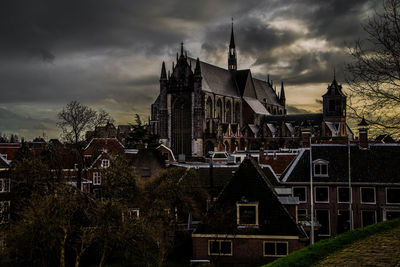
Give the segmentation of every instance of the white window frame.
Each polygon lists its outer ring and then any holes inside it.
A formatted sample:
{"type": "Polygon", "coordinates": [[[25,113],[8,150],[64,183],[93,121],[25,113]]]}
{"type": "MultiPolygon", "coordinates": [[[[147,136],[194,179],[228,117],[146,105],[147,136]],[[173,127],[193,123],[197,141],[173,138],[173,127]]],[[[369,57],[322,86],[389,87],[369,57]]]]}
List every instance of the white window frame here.
{"type": "Polygon", "coordinates": [[[10,192],[10,179],[8,178],[1,178],[0,181],[0,193],[6,193],[10,192]],[[6,183],[8,186],[7,190],[6,188],[6,183]]]}
{"type": "Polygon", "coordinates": [[[108,159],[102,159],[101,162],[101,167],[104,168],[108,168],[110,165],[110,160],[108,159]],[[107,162],[107,164],[103,164],[106,162],[107,162]]]}
{"type": "Polygon", "coordinates": [[[292,196],[295,197],[294,194],[294,189],[297,188],[304,188],[305,194],[305,201],[300,201],[299,199],[299,203],[307,203],[308,199],[307,188],[306,186],[293,186],[292,189],[292,196]]]}
{"type": "Polygon", "coordinates": [[[396,212],[400,213],[400,210],[399,209],[391,208],[393,209],[387,208],[389,209],[384,209],[383,212],[383,221],[387,221],[387,212],[396,212]]]}
{"type": "Polygon", "coordinates": [[[251,227],[255,227],[259,226],[259,215],[258,202],[253,202],[245,203],[239,202],[236,204],[237,210],[237,214],[236,218],[237,224],[238,226],[251,227]],[[256,221],[255,224],[241,224],[240,221],[240,207],[242,206],[254,206],[255,208],[256,221]]]}
{"type": "Polygon", "coordinates": [[[400,205],[400,202],[396,203],[392,203],[388,202],[388,189],[395,189],[400,191],[400,188],[396,187],[387,187],[385,188],[386,198],[386,204],[393,205],[400,205]]]}
{"type": "Polygon", "coordinates": [[[330,233],[326,234],[318,234],[318,236],[331,236],[331,226],[330,209],[316,209],[315,212],[315,217],[318,221],[317,215],[317,211],[327,211],[328,213],[328,232],[330,233]]]}
{"type": "Polygon", "coordinates": [[[329,186],[315,186],[314,189],[314,199],[315,197],[314,202],[317,203],[330,203],[330,194],[329,190],[330,192],[329,188],[330,190],[329,186]],[[327,201],[317,201],[317,193],[316,195],[317,188],[327,188],[328,198],[327,196],[327,201]]]}
{"type": "MultiPolygon", "coordinates": [[[[325,160],[321,159],[318,159],[313,161],[313,175],[316,177],[328,177],[329,175],[329,162],[325,160]],[[326,170],[327,170],[326,174],[321,174],[323,173],[317,174],[316,175],[315,166],[317,165],[326,165],[326,170]]],[[[320,170],[322,171],[322,167],[320,170]]]]}
{"type": "Polygon", "coordinates": [[[297,222],[298,220],[299,222],[299,215],[298,211],[301,210],[305,210],[305,215],[306,217],[309,216],[309,213],[307,208],[299,208],[301,209],[297,208],[296,211],[297,222]]]}
{"type": "Polygon", "coordinates": [[[289,245],[287,241],[263,241],[263,256],[266,257],[284,257],[288,255],[289,253],[289,245]],[[266,243],[274,243],[275,245],[275,255],[265,254],[265,247],[266,243]],[[277,250],[277,243],[282,243],[286,244],[286,254],[284,255],[278,255],[276,254],[277,250]]]}
{"type": "Polygon", "coordinates": [[[361,210],[361,215],[360,213],[361,217],[361,227],[365,227],[363,224],[363,212],[365,211],[370,212],[374,212],[375,216],[373,217],[375,218],[374,223],[377,223],[377,214],[376,210],[361,210]]]}
{"type": "MultiPolygon", "coordinates": [[[[351,225],[349,230],[354,229],[354,214],[353,210],[351,210],[350,215],[351,225]]],[[[338,209],[337,212],[337,218],[338,218],[340,211],[349,211],[349,209],[338,209]]]]}
{"type": "Polygon", "coordinates": [[[0,223],[0,224],[4,224],[9,223],[10,217],[10,201],[0,201],[0,215],[1,213],[0,220],[1,218],[0,223]],[[8,211],[6,218],[7,218],[5,221],[3,216],[4,210],[3,211],[4,207],[4,206],[6,202],[8,206],[8,211]]]}
{"type": "Polygon", "coordinates": [[[376,188],[374,187],[360,187],[360,203],[363,204],[376,204],[376,188]],[[363,188],[370,189],[372,188],[374,191],[374,202],[363,202],[362,199],[363,199],[362,194],[362,189],[365,189],[363,188]]]}
{"type": "Polygon", "coordinates": [[[101,185],[101,174],[98,172],[93,172],[93,185],[101,185]]]}
{"type": "Polygon", "coordinates": [[[233,245],[232,240],[215,239],[211,239],[209,240],[208,241],[208,255],[211,256],[232,256],[233,254],[233,245]],[[227,253],[221,253],[221,244],[223,242],[229,242],[230,244],[230,253],[226,254],[227,253]],[[211,253],[211,242],[218,242],[219,244],[219,251],[220,253],[211,253]]]}
{"type": "Polygon", "coordinates": [[[344,186],[338,186],[337,189],[337,203],[346,203],[346,204],[350,203],[351,200],[352,202],[352,195],[353,195],[351,191],[352,189],[348,187],[344,186]],[[342,188],[348,189],[349,193],[349,201],[346,202],[340,201],[339,194],[339,189],[342,188]]]}

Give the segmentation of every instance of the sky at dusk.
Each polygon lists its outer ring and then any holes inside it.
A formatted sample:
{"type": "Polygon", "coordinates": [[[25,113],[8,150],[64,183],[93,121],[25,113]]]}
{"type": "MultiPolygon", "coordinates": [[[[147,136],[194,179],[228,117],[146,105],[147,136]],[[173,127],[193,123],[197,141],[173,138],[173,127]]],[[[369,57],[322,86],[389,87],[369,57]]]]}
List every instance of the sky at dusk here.
{"type": "Polygon", "coordinates": [[[343,65],[351,60],[346,53],[355,40],[366,36],[360,25],[373,15],[379,1],[373,0],[266,0],[262,1],[250,0],[205,0],[201,1],[167,0],[128,1],[124,0],[5,0],[0,3],[0,133],[15,133],[28,139],[45,134],[47,138],[59,138],[59,133],[56,126],[58,112],[73,99],[97,109],[102,108],[109,112],[118,124],[133,122],[136,113],[147,119],[150,113],[150,106],[158,95],[161,64],[164,60],[169,70],[182,41],[189,56],[226,68],[231,22],[233,16],[238,62],[238,69],[250,68],[254,77],[266,79],[268,73],[277,85],[283,79],[289,112],[315,112],[321,109],[320,99],[333,77],[333,69],[336,68],[337,80],[343,82],[343,65]]]}

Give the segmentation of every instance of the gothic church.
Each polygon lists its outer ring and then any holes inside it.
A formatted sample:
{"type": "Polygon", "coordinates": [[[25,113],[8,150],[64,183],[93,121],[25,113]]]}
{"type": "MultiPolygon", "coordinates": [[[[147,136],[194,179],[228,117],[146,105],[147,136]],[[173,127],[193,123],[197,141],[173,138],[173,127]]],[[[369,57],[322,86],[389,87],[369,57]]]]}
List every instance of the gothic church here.
{"type": "Polygon", "coordinates": [[[167,74],[165,63],[162,63],[160,82],[160,94],[152,105],[150,126],[153,133],[159,135],[160,142],[171,148],[175,155],[184,154],[190,157],[202,157],[209,151],[259,150],[261,146],[267,149],[276,149],[284,147],[289,147],[293,148],[305,145],[305,139],[307,135],[325,137],[339,137],[346,138],[352,134],[346,123],[346,96],[342,93],[342,88],[334,79],[327,92],[323,97],[323,114],[301,114],[287,115],[285,93],[283,81],[279,93],[273,88],[273,84],[271,80],[264,81],[253,77],[250,69],[238,70],[233,24],[228,53],[228,68],[224,69],[187,56],[181,43],[180,55],[177,54],[176,64],[172,63],[172,72],[167,74]]]}

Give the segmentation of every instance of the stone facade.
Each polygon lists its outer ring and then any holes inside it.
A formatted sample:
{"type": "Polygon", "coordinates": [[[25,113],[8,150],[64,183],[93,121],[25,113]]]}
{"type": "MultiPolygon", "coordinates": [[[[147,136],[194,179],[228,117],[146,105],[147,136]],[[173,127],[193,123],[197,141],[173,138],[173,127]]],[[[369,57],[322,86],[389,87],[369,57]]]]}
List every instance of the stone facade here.
{"type": "Polygon", "coordinates": [[[228,151],[258,149],[262,146],[271,149],[283,147],[300,147],[306,144],[309,136],[332,137],[339,137],[346,138],[352,134],[346,123],[346,97],[342,91],[342,87],[334,80],[323,97],[323,114],[306,114],[286,115],[286,99],[283,81],[279,94],[269,78],[265,81],[253,78],[250,69],[237,70],[236,50],[232,28],[228,57],[228,68],[225,69],[188,57],[182,42],[180,54],[177,54],[176,65],[172,63],[172,73],[167,72],[164,61],[162,64],[160,80],[160,93],[151,108],[151,129],[153,133],[159,135],[160,142],[171,148],[175,155],[183,154],[187,156],[200,157],[205,155],[209,151],[228,151]]]}

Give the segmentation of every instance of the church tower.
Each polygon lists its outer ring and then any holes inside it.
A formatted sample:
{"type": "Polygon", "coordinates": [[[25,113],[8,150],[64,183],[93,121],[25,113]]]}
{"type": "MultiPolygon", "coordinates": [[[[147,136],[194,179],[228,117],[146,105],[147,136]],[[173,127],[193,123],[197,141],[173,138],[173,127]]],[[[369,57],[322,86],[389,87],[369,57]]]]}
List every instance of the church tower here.
{"type": "Polygon", "coordinates": [[[231,36],[229,48],[228,57],[228,70],[232,71],[236,71],[237,69],[237,65],[236,52],[234,39],[233,24],[233,20],[232,18],[231,36]]]}
{"type": "Polygon", "coordinates": [[[335,73],[334,78],[326,93],[322,96],[323,100],[323,113],[324,121],[334,123],[338,130],[338,134],[341,136],[346,136],[346,101],[347,97],[342,91],[342,86],[337,83],[335,73]]]}

